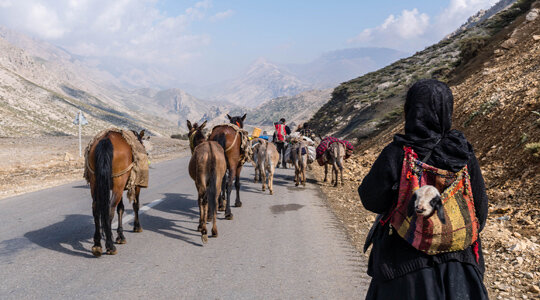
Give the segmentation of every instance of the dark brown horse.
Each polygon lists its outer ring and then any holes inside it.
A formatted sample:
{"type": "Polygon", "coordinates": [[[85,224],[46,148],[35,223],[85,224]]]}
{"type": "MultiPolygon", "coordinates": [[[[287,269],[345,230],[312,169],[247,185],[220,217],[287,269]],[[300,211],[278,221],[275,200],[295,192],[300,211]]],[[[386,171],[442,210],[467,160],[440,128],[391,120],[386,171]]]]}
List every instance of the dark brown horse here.
{"type": "MultiPolygon", "coordinates": [[[[118,253],[113,243],[111,224],[114,217],[115,207],[118,213],[118,223],[116,243],[121,244],[127,243],[123,234],[122,217],[124,210],[124,206],[122,200],[122,195],[127,183],[132,165],[133,159],[132,149],[123,137],[121,133],[111,131],[95,142],[91,145],[88,157],[87,166],[90,171],[89,181],[93,200],[92,207],[95,225],[94,244],[92,251],[93,255],[98,257],[102,255],[101,238],[101,234],[100,230],[102,227],[105,234],[105,239],[106,253],[112,255],[118,253]]],[[[142,232],[138,216],[140,187],[136,187],[135,201],[133,203],[133,208],[135,216],[134,227],[134,232],[142,232]]],[[[138,136],[139,141],[141,141],[144,131],[143,129],[138,136]]]]}
{"type": "MultiPolygon", "coordinates": [[[[215,126],[208,139],[219,143],[223,147],[227,161],[227,166],[228,174],[226,177],[226,182],[222,188],[223,192],[226,196],[225,205],[225,218],[229,220],[234,219],[230,207],[233,178],[235,178],[236,197],[235,206],[240,208],[243,204],[240,200],[240,173],[242,169],[242,165],[241,138],[240,133],[237,132],[229,126],[225,125],[215,126]]],[[[234,124],[243,129],[243,123],[246,117],[246,113],[241,117],[238,116],[234,117],[227,115],[231,124],[234,124]]],[[[224,200],[220,197],[220,203],[224,200]]],[[[222,202],[219,207],[223,207],[222,202]]]]}
{"type": "Polygon", "coordinates": [[[187,124],[189,131],[188,136],[189,136],[192,155],[189,165],[189,174],[194,181],[198,192],[198,201],[200,216],[198,229],[201,233],[202,242],[206,243],[208,240],[206,224],[209,216],[213,223],[212,230],[212,236],[217,237],[218,233],[216,224],[217,218],[217,214],[218,200],[224,175],[226,171],[226,160],[223,148],[217,142],[211,141],[207,141],[201,131],[206,126],[206,121],[200,127],[196,123],[192,125],[188,119],[187,124]]]}

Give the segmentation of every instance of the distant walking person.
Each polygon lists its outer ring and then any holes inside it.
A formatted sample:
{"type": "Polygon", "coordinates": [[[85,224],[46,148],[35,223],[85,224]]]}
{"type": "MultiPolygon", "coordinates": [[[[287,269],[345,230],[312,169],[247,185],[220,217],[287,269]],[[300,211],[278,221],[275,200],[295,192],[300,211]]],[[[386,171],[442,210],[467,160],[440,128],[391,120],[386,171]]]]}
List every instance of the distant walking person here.
{"type": "Polygon", "coordinates": [[[431,79],[417,81],[408,91],[404,107],[405,119],[405,134],[396,134],[393,141],[384,148],[361,184],[358,190],[362,203],[368,210],[380,214],[368,236],[364,250],[373,244],[367,271],[372,278],[366,299],[487,299],[488,295],[483,282],[485,267],[479,234],[486,223],[488,203],[484,182],[478,162],[471,145],[460,131],[452,130],[453,96],[447,84],[431,79]]]}
{"type": "Polygon", "coordinates": [[[277,149],[279,153],[280,157],[277,167],[279,168],[280,166],[280,161],[283,166],[283,168],[287,168],[286,165],[287,167],[285,160],[285,144],[287,135],[290,135],[291,131],[289,127],[286,125],[286,121],[283,117],[282,119],[281,117],[280,122],[274,124],[275,128],[275,131],[273,136],[273,140],[276,145],[277,149]]]}

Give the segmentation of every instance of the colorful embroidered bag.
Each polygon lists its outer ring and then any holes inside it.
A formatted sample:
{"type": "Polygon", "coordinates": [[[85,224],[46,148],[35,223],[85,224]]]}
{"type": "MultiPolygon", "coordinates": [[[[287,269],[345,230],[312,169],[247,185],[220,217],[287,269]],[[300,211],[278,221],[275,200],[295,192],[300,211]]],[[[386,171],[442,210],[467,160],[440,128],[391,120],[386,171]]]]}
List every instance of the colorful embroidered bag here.
{"type": "Polygon", "coordinates": [[[417,249],[429,255],[466,249],[476,241],[478,237],[479,224],[476,216],[473,198],[467,166],[456,173],[436,168],[418,160],[417,154],[409,147],[404,147],[405,155],[403,163],[400,181],[398,201],[393,211],[382,223],[390,222],[392,228],[410,244],[417,249]],[[444,225],[435,213],[428,217],[414,213],[409,217],[407,212],[413,193],[422,186],[430,184],[436,187],[441,195],[442,207],[446,221],[444,225]]]}

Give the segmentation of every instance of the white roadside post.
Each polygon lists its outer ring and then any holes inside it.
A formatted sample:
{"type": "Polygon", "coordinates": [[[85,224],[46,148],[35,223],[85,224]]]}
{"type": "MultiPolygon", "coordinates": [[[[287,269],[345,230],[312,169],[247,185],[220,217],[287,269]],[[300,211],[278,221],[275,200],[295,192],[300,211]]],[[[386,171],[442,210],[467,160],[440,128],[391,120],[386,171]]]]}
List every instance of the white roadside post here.
{"type": "Polygon", "coordinates": [[[79,141],[79,157],[82,157],[82,125],[87,125],[88,123],[81,110],[80,109],[76,116],[74,121],[72,122],[76,125],[78,125],[79,141]]]}

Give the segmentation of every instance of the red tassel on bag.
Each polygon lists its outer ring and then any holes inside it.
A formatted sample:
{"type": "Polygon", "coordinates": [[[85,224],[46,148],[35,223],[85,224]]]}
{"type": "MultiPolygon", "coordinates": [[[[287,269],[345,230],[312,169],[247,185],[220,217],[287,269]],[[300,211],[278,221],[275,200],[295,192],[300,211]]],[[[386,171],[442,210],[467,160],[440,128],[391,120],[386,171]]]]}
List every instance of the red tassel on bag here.
{"type": "Polygon", "coordinates": [[[478,264],[479,262],[479,248],[478,243],[476,240],[473,245],[473,251],[475,255],[476,261],[478,264]]]}

